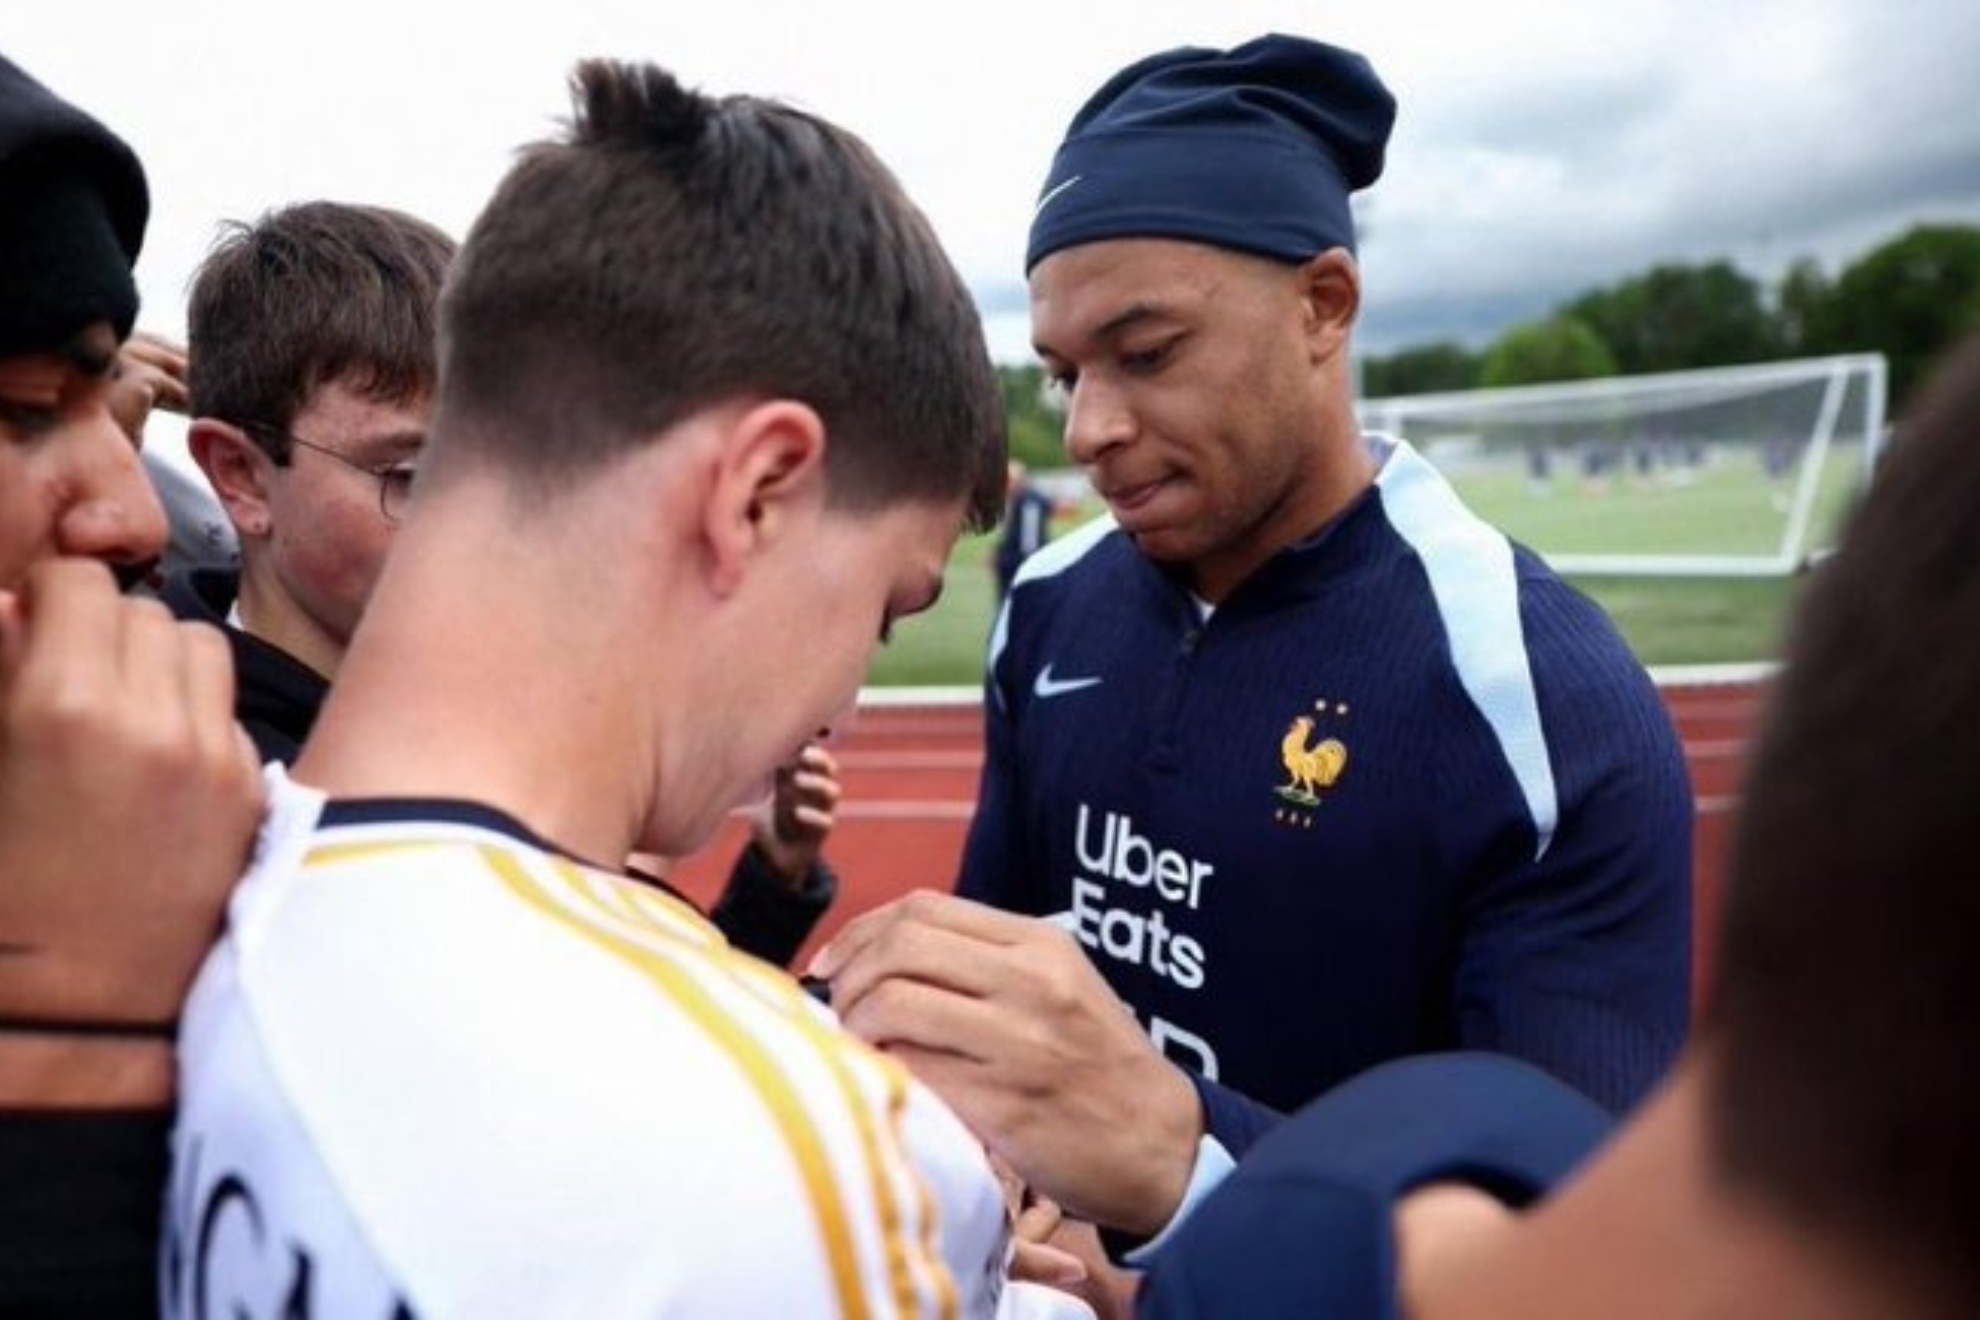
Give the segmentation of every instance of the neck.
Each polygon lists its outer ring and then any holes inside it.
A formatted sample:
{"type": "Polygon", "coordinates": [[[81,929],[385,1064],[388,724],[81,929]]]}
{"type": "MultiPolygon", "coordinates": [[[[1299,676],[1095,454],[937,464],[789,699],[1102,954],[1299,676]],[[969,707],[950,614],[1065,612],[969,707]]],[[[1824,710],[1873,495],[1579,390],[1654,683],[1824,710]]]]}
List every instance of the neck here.
{"type": "Polygon", "coordinates": [[[279,649],[326,679],[335,677],[344,656],[348,640],[331,633],[299,606],[274,580],[264,563],[243,556],[236,606],[242,630],[279,649]]]}
{"type": "Polygon", "coordinates": [[[1282,501],[1260,519],[1258,532],[1225,554],[1208,556],[1189,565],[1187,572],[1190,588],[1198,597],[1216,606],[1277,553],[1316,534],[1350,507],[1373,483],[1379,470],[1351,415],[1334,418],[1322,428],[1322,438],[1310,471],[1290,486],[1282,501]]]}
{"type": "Polygon", "coordinates": [[[1791,1229],[1767,1210],[1730,1193],[1713,1169],[1704,1133],[1704,1066],[1691,1056],[1592,1162],[1553,1197],[1520,1218],[1495,1251],[1477,1253],[1436,1279],[1411,1280],[1409,1313],[1413,1320],[1562,1320],[1599,1315],[1608,1320],[1857,1320],[1866,1315],[1897,1317],[1912,1314],[1866,1274],[1845,1264],[1831,1248],[1791,1229]]]}
{"type": "Polygon", "coordinates": [[[443,797],[475,801],[506,811],[532,830],[585,860],[616,868],[630,851],[653,788],[650,763],[642,754],[655,713],[645,708],[643,695],[666,688],[664,657],[648,632],[645,646],[632,644],[614,622],[625,616],[628,586],[608,569],[587,576],[559,568],[572,562],[551,545],[560,539],[607,534],[568,509],[533,519],[534,540],[521,533],[499,489],[455,487],[402,529],[357,636],[294,773],[299,780],[341,797],[443,797]]]}

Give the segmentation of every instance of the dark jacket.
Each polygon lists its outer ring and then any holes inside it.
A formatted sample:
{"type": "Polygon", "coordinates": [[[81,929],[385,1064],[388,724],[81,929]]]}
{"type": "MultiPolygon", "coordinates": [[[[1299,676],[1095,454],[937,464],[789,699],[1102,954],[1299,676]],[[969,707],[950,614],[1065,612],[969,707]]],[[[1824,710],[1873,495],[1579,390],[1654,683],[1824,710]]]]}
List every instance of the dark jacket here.
{"type": "Polygon", "coordinates": [[[263,760],[292,764],[328,692],[328,680],[284,651],[227,622],[238,593],[239,573],[224,569],[199,569],[167,579],[160,596],[176,618],[206,623],[223,631],[233,655],[236,675],[236,714],[263,760]]]}

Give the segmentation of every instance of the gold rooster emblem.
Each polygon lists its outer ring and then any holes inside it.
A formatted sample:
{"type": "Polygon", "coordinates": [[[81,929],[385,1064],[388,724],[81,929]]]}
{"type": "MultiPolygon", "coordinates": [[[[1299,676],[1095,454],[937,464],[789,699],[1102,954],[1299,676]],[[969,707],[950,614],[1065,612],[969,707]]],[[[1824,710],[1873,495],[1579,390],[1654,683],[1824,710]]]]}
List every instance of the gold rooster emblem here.
{"type": "Polygon", "coordinates": [[[1320,792],[1333,786],[1343,772],[1348,756],[1347,747],[1337,739],[1327,738],[1308,748],[1307,740],[1313,731],[1314,721],[1310,716],[1300,715],[1293,720],[1281,744],[1281,760],[1291,779],[1276,790],[1280,797],[1303,806],[1318,805],[1320,792]]]}

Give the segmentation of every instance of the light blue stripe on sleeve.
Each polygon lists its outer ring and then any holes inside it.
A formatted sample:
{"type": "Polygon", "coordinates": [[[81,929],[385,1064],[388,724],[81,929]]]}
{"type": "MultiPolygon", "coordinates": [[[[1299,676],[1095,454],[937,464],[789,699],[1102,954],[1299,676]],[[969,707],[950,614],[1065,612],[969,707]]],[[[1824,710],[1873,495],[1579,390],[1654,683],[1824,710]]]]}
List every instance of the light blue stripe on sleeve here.
{"type": "MultiPolygon", "coordinates": [[[[1061,573],[1079,560],[1116,527],[1111,515],[1103,514],[1045,545],[1022,561],[1013,582],[1011,596],[1024,584],[1061,573]]],[[[1008,596],[998,611],[989,643],[986,665],[993,677],[1007,641],[1011,602],[1008,596]]],[[[1001,682],[992,689],[1000,703],[1005,700],[1001,682]]]]}
{"type": "Polygon", "coordinates": [[[1558,801],[1522,629],[1512,548],[1506,538],[1471,512],[1437,471],[1406,443],[1370,439],[1372,445],[1394,444],[1376,482],[1391,524],[1422,559],[1461,683],[1492,730],[1525,799],[1536,832],[1536,861],[1546,853],[1558,823],[1558,801]]]}

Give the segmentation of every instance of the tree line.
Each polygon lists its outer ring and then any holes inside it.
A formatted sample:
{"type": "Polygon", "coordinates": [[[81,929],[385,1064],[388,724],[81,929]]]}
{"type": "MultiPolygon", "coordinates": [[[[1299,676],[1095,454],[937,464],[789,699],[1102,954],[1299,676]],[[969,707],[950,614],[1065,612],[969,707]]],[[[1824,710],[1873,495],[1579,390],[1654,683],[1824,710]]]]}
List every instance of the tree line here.
{"type": "MultiPolygon", "coordinates": [[[[1888,360],[1892,408],[1899,409],[1941,354],[1967,331],[1980,326],[1980,225],[1921,224],[1873,249],[1830,277],[1813,258],[1801,258],[1771,288],[1724,260],[1695,265],[1665,264],[1569,300],[1542,318],[1506,329],[1480,351],[1447,340],[1362,360],[1362,394],[1377,397],[1660,372],[1846,353],[1879,352],[1888,360]]],[[[1040,367],[999,366],[1014,454],[1036,468],[1064,465],[1060,419],[1043,386],[1040,367]]]]}
{"type": "Polygon", "coordinates": [[[1832,280],[1813,258],[1798,259],[1772,289],[1725,260],[1696,265],[1660,264],[1644,273],[1570,299],[1540,319],[1512,326],[1478,352],[1447,341],[1363,359],[1363,394],[1373,397],[1651,373],[1844,353],[1881,352],[1888,361],[1892,406],[1898,409],[1944,351],[1980,321],[1980,225],[1920,224],[1846,265],[1832,280]]]}

